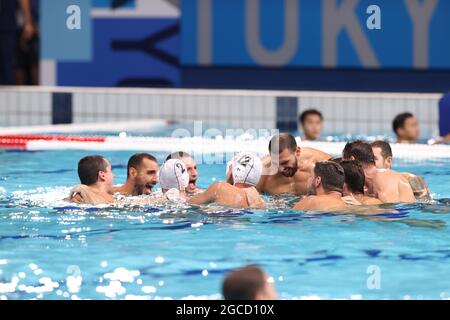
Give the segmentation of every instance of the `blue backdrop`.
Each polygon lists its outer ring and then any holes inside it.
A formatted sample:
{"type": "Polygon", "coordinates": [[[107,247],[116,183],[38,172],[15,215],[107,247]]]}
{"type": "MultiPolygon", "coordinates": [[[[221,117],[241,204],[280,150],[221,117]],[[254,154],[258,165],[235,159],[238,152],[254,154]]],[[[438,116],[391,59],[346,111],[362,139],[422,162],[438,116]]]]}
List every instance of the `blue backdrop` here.
{"type": "Polygon", "coordinates": [[[344,28],[329,41],[336,41],[336,52],[332,56],[336,61],[335,67],[368,68],[376,67],[383,68],[421,68],[450,69],[450,0],[438,0],[429,18],[425,13],[425,3],[430,0],[408,0],[412,11],[414,2],[418,3],[417,17],[424,20],[423,33],[417,35],[415,40],[415,30],[419,30],[404,0],[359,0],[354,8],[343,6],[348,0],[281,0],[259,0],[259,12],[246,13],[246,0],[211,0],[211,10],[203,9],[203,21],[210,21],[210,38],[204,24],[199,27],[200,18],[199,14],[200,4],[204,6],[203,0],[182,0],[182,51],[181,60],[184,65],[235,66],[270,66],[275,64],[258,57],[249,49],[259,42],[261,47],[270,54],[283,47],[286,32],[284,24],[286,19],[285,8],[288,3],[291,8],[297,8],[296,14],[289,27],[298,25],[289,41],[294,44],[294,48],[283,61],[275,63],[276,66],[307,67],[326,67],[331,66],[326,62],[324,42],[327,42],[325,34],[332,34],[333,26],[325,28],[327,16],[337,23],[351,20],[356,23],[349,28],[344,28]],[[381,10],[381,30],[369,30],[365,24],[370,15],[366,11],[369,5],[377,4],[381,10]],[[205,62],[198,56],[202,41],[210,42],[210,61],[205,62]],[[246,32],[253,22],[255,15],[259,15],[259,24],[260,36],[246,36],[246,32]],[[356,42],[362,47],[366,40],[370,53],[356,51],[356,42]],[[364,59],[369,59],[371,53],[375,57],[376,65],[363,63],[364,59]],[[325,4],[336,3],[336,8],[327,9],[325,4]],[[361,35],[362,40],[350,36],[351,32],[361,35]],[[346,18],[339,18],[338,14],[347,14],[346,18]],[[414,55],[422,62],[414,63],[414,55]],[[416,40],[419,48],[413,48],[416,40]],[[199,33],[198,28],[204,28],[199,33]],[[297,2],[298,7],[292,5],[297,2]]]}

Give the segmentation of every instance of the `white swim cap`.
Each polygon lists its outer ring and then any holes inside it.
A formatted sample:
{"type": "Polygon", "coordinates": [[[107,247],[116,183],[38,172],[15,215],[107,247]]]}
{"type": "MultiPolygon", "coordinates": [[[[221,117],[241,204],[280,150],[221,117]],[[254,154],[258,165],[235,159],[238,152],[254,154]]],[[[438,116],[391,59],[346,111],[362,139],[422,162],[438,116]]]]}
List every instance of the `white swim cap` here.
{"type": "Polygon", "coordinates": [[[168,190],[174,188],[184,192],[189,183],[189,176],[184,162],[178,159],[170,159],[163,163],[164,164],[160,167],[159,174],[159,181],[162,189],[168,190]]]}
{"type": "Polygon", "coordinates": [[[251,185],[256,186],[259,181],[262,171],[262,163],[260,158],[250,153],[239,153],[233,158],[232,163],[232,172],[234,184],[239,183],[243,183],[251,185]]]}

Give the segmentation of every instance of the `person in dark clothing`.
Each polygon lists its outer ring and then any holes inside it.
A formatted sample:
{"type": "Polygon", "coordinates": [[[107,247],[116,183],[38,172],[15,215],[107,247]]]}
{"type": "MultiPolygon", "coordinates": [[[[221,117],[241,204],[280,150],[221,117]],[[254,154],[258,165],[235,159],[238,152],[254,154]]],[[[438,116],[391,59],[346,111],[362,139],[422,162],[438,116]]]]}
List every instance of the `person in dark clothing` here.
{"type": "Polygon", "coordinates": [[[31,34],[24,33],[24,19],[21,19],[17,33],[17,37],[16,74],[16,85],[37,85],[39,82],[39,32],[37,27],[39,23],[39,0],[28,0],[29,2],[31,15],[35,28],[33,33],[31,34]]]}
{"type": "Polygon", "coordinates": [[[20,8],[23,18],[23,28],[22,37],[25,39],[30,39],[35,33],[36,29],[32,18],[29,0],[0,0],[0,85],[14,85],[15,83],[16,52],[17,46],[17,25],[16,14],[18,9],[20,8]]]}

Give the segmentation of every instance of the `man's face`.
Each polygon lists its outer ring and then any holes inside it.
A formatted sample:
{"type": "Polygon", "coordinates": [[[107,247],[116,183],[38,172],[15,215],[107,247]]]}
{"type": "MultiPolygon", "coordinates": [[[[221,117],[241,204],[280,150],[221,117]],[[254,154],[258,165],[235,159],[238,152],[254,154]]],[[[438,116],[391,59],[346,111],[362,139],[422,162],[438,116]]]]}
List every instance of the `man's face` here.
{"type": "Polygon", "coordinates": [[[114,174],[113,174],[111,165],[110,164],[107,160],[105,160],[106,164],[107,162],[106,171],[100,171],[99,174],[100,177],[107,187],[107,192],[112,193],[113,193],[114,178],[114,174]]]}
{"type": "Polygon", "coordinates": [[[144,158],[138,168],[134,168],[135,170],[131,175],[134,176],[134,188],[133,195],[148,195],[152,193],[154,187],[157,183],[158,164],[151,160],[144,158]]]}
{"type": "MultiPolygon", "coordinates": [[[[273,159],[273,165],[278,165],[278,172],[284,176],[287,177],[293,177],[297,171],[298,169],[298,162],[296,154],[298,152],[292,152],[294,151],[288,149],[284,149],[283,151],[278,154],[278,159],[273,159]]],[[[275,156],[276,158],[276,155],[272,155],[275,156]]]]}
{"type": "Polygon", "coordinates": [[[404,123],[404,127],[398,130],[400,137],[401,140],[414,141],[418,140],[419,136],[419,128],[417,120],[415,117],[410,117],[406,119],[404,123]]]}
{"type": "Polygon", "coordinates": [[[385,159],[382,154],[382,149],[378,147],[374,147],[372,148],[375,158],[375,164],[378,169],[391,169],[391,161],[388,160],[390,159],[385,159]]]}
{"type": "Polygon", "coordinates": [[[189,176],[189,183],[187,188],[186,189],[187,192],[195,192],[197,188],[196,182],[198,178],[198,173],[196,164],[193,158],[191,157],[183,157],[181,160],[185,163],[189,176]]]}
{"type": "Polygon", "coordinates": [[[323,122],[319,115],[311,114],[305,118],[303,125],[302,123],[302,128],[304,132],[305,138],[309,140],[315,140],[319,138],[321,134],[322,126],[323,122]]]}

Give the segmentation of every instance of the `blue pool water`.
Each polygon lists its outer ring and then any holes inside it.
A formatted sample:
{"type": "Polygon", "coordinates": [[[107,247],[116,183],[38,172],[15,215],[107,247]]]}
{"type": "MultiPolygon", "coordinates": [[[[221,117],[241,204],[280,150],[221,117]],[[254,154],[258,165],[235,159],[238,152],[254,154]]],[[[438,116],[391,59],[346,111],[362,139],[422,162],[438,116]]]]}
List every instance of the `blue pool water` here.
{"type": "MultiPolygon", "coordinates": [[[[0,299],[118,299],[135,298],[164,299],[198,298],[219,299],[222,279],[229,270],[250,263],[257,263],[273,276],[281,299],[311,298],[380,299],[431,299],[450,298],[450,213],[450,204],[421,204],[398,207],[402,214],[398,217],[367,218],[348,215],[311,215],[287,209],[297,199],[274,199],[279,204],[271,209],[257,211],[217,209],[194,210],[188,207],[125,207],[86,209],[69,208],[62,200],[70,186],[78,183],[76,168],[77,160],[91,152],[83,151],[48,151],[44,152],[0,152],[0,299]]],[[[396,169],[421,174],[429,184],[435,199],[450,198],[450,159],[418,164],[397,163],[396,169]]],[[[123,183],[126,176],[126,164],[132,152],[103,152],[113,165],[117,183],[123,183]]],[[[206,187],[215,179],[220,180],[224,178],[225,165],[199,165],[199,186],[206,187]]],[[[155,153],[161,162],[166,154],[155,153]]]]}

